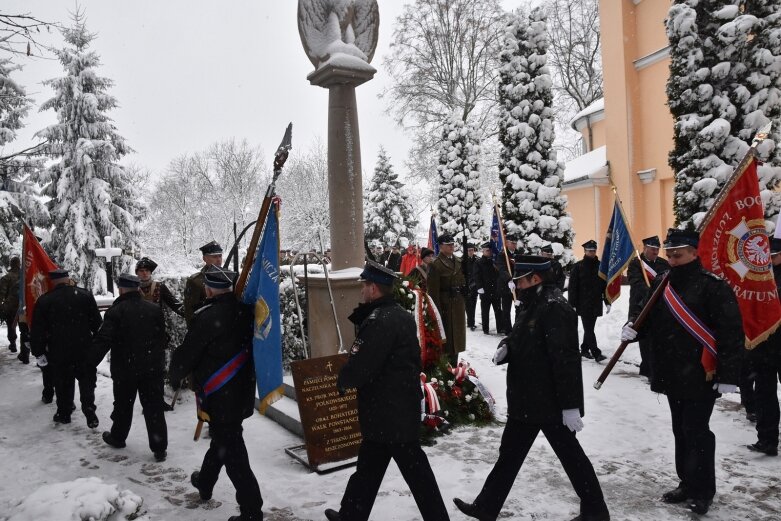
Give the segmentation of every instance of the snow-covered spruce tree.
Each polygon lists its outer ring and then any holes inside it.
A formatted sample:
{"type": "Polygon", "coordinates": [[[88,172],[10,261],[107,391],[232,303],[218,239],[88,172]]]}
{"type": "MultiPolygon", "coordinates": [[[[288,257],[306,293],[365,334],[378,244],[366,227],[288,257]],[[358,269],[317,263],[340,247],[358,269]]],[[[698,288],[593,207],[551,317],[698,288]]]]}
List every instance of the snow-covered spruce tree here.
{"type": "Polygon", "coordinates": [[[467,239],[476,241],[482,238],[483,219],[480,212],[482,201],[480,190],[480,169],[479,165],[480,147],[476,131],[462,120],[459,114],[453,113],[445,122],[440,146],[438,172],[438,194],[437,209],[440,235],[446,233],[453,235],[457,242],[462,242],[465,224],[467,239]]]}
{"type": "Polygon", "coordinates": [[[41,110],[55,109],[59,122],[40,131],[36,135],[47,140],[45,152],[57,161],[44,172],[41,180],[48,183],[44,193],[51,197],[50,205],[53,227],[49,247],[55,262],[69,270],[79,284],[96,293],[104,293],[106,289],[104,261],[94,256],[94,249],[104,247],[104,236],[110,236],[114,246],[122,248],[125,254],[119,262],[126,268],[133,259],[128,255],[137,245],[137,220],[143,213],[131,174],[118,163],[120,158],[131,151],[106,113],[117,106],[117,100],[107,92],[114,82],[98,75],[99,56],[87,48],[96,36],[86,30],[82,12],[73,14],[73,26],[62,31],[68,47],[55,51],[66,73],[64,77],[44,81],[55,90],[55,96],[42,104],[41,110]]]}
{"type": "Polygon", "coordinates": [[[11,255],[20,253],[18,246],[21,233],[20,223],[23,219],[32,226],[45,226],[48,221],[48,213],[39,196],[38,189],[30,180],[31,175],[41,168],[42,162],[37,158],[30,158],[25,154],[8,150],[8,145],[16,139],[16,131],[23,127],[23,119],[29,111],[32,101],[26,94],[25,89],[11,78],[12,72],[20,68],[7,59],[0,57],[0,259],[5,264],[11,255]]]}
{"type": "Polygon", "coordinates": [[[533,9],[528,19],[515,13],[511,16],[504,35],[499,84],[500,108],[499,121],[501,149],[500,156],[499,173],[502,184],[503,214],[507,232],[521,235],[522,248],[537,254],[541,246],[551,243],[556,254],[570,258],[573,237],[572,220],[566,213],[566,197],[561,194],[563,167],[557,160],[553,144],[555,137],[552,104],[552,80],[547,64],[547,48],[546,15],[543,9],[533,9]]]}
{"type": "Polygon", "coordinates": [[[365,194],[365,203],[364,218],[365,236],[367,241],[380,240],[384,242],[393,244],[400,238],[414,239],[417,222],[407,196],[403,191],[404,184],[399,182],[384,148],[380,147],[374,173],[365,194]]]}
{"type": "MultiPolygon", "coordinates": [[[[666,25],[671,45],[671,72],[668,84],[668,102],[675,120],[674,145],[669,162],[676,175],[674,208],[678,225],[687,228],[696,227],[737,164],[744,155],[756,131],[769,120],[778,101],[769,82],[779,65],[770,48],[777,47],[778,33],[772,30],[758,42],[763,26],[778,25],[772,8],[765,6],[741,8],[730,0],[676,0],[669,12],[666,25]],[[751,9],[763,10],[768,17],[767,23],[751,13],[751,9]]],[[[778,182],[778,160],[773,161],[775,139],[771,139],[759,148],[759,157],[771,163],[760,169],[760,182],[768,216],[777,214],[779,198],[770,191],[778,182]]]]}

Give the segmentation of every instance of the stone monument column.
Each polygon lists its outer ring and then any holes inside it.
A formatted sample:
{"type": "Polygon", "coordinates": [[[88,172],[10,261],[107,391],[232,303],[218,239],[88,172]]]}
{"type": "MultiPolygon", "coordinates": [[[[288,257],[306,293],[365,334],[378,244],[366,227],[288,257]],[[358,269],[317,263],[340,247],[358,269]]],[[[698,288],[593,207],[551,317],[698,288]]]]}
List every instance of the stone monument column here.
{"type": "MultiPolygon", "coordinates": [[[[328,126],[328,150],[330,235],[332,252],[331,279],[333,294],[344,347],[348,349],[354,338],[354,328],[346,317],[360,301],[360,286],[356,278],[364,262],[363,194],[359,130],[355,88],[373,78],[376,71],[370,64],[377,44],[379,13],[376,0],[298,0],[298,27],[304,49],[315,68],[307,77],[311,85],[329,89],[328,126]]],[[[312,358],[336,353],[338,349],[336,330],[330,310],[330,298],[324,277],[309,275],[309,332],[312,358]]]]}

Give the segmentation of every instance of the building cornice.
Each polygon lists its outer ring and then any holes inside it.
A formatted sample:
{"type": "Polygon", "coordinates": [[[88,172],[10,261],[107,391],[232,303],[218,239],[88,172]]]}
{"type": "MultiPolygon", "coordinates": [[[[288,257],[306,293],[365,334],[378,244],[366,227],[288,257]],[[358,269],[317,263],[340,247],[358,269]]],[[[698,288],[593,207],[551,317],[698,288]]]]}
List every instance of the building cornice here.
{"type": "Polygon", "coordinates": [[[670,46],[668,45],[636,60],[633,63],[636,70],[640,70],[645,68],[656,63],[665,59],[670,55],[670,46]]]}

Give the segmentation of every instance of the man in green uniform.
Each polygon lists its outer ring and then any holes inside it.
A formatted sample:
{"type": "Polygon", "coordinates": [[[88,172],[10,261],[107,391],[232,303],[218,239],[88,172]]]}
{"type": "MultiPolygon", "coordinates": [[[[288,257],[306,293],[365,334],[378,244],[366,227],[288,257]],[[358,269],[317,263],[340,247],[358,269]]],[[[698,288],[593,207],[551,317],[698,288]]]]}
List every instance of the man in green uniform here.
{"type": "Polygon", "coordinates": [[[457,363],[458,353],[465,351],[466,321],[464,294],[466,283],[460,260],[453,255],[454,247],[454,238],[448,234],[442,234],[438,240],[440,249],[437,258],[430,266],[427,282],[428,292],[440,313],[442,319],[446,337],[444,348],[453,364],[457,363]]]}
{"type": "Polygon", "coordinates": [[[188,278],[184,290],[184,316],[189,329],[195,312],[203,303],[206,299],[206,294],[204,286],[204,273],[212,266],[221,267],[223,250],[219,244],[215,241],[211,241],[200,248],[205,265],[202,269],[188,278]]]}

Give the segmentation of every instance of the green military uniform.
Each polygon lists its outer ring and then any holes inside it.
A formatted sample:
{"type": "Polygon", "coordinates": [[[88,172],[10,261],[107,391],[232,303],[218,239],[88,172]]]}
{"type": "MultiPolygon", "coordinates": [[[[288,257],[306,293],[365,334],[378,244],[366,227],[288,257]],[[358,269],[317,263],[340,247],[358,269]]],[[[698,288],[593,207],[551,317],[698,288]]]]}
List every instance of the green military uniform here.
{"type": "Polygon", "coordinates": [[[206,298],[204,283],[204,274],[210,265],[206,265],[198,272],[192,275],[187,279],[184,291],[184,315],[188,329],[191,324],[195,311],[202,305],[206,298]]]}
{"type": "Polygon", "coordinates": [[[466,283],[460,260],[454,256],[449,258],[440,253],[430,266],[427,282],[428,293],[439,310],[446,336],[445,346],[445,352],[450,355],[454,362],[457,354],[465,350],[466,324],[465,305],[463,293],[466,283]]]}

